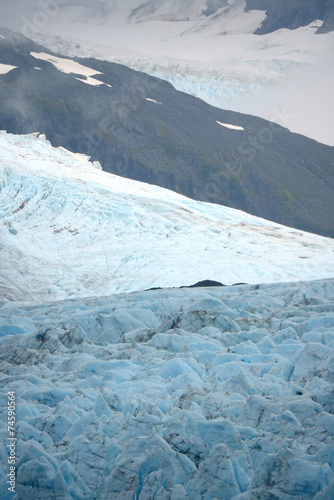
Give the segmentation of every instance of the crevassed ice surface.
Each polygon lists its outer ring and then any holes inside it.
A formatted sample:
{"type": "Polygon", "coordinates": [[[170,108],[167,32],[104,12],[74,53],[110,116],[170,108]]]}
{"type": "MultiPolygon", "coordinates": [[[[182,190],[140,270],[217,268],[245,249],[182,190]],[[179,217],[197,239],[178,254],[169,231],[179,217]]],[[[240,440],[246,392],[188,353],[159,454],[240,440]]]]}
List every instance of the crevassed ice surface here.
{"type": "Polygon", "coordinates": [[[140,290],[152,287],[167,287],[193,284],[200,280],[211,279],[225,284],[294,281],[334,277],[334,240],[288,228],[230,208],[195,201],[162,188],[118,177],[94,168],[87,159],[64,150],[52,148],[48,142],[33,136],[17,136],[0,132],[0,239],[0,284],[2,296],[9,300],[24,300],[35,303],[62,299],[140,290]]]}
{"type": "Polygon", "coordinates": [[[3,499],[156,499],[170,500],[229,499],[330,500],[334,493],[333,417],[334,280],[310,282],[194,289],[170,289],[60,302],[40,305],[7,304],[2,308],[0,322],[0,345],[3,417],[0,421],[2,440],[6,437],[7,391],[16,391],[17,447],[17,495],[8,494],[6,484],[7,454],[3,445],[0,454],[0,480],[3,499]]]}

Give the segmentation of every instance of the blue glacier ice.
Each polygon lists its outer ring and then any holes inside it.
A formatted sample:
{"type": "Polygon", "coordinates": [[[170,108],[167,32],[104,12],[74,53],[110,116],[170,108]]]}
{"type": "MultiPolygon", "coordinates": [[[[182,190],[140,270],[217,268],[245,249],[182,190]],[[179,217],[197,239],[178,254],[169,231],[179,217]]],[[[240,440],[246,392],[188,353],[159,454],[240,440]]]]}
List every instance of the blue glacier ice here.
{"type": "Polygon", "coordinates": [[[0,315],[1,399],[2,412],[1,435],[6,445],[7,391],[16,391],[17,449],[15,496],[7,490],[8,454],[4,446],[0,454],[2,499],[86,499],[229,500],[278,499],[329,500],[333,498],[334,470],[334,329],[334,280],[207,288],[169,289],[33,304],[4,302],[0,315]]]}

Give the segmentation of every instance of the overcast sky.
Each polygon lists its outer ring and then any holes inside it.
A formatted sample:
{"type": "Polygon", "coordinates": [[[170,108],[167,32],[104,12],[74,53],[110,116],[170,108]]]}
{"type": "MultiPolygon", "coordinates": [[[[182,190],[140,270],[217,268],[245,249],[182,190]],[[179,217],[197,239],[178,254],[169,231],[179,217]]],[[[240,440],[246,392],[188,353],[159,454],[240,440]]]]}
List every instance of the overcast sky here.
{"type": "Polygon", "coordinates": [[[28,23],[32,23],[43,32],[47,32],[46,25],[46,20],[52,25],[60,9],[64,11],[66,7],[72,5],[88,7],[91,11],[102,14],[104,10],[111,10],[119,0],[0,0],[0,26],[7,27],[19,31],[28,23]]]}
{"type": "MultiPolygon", "coordinates": [[[[40,10],[43,10],[39,4],[39,0],[0,0],[0,6],[1,4],[0,13],[0,25],[2,26],[19,30],[22,26],[24,24],[24,20],[27,19],[31,21],[35,13],[40,10]]],[[[47,5],[49,1],[45,0],[45,5],[47,5]]],[[[41,2],[43,5],[43,0],[41,2]]]]}
{"type": "MultiPolygon", "coordinates": [[[[0,20],[1,18],[0,25],[20,32],[26,21],[32,22],[35,15],[40,11],[45,12],[40,5],[45,5],[46,10],[48,5],[52,10],[52,1],[48,2],[48,0],[44,2],[39,0],[0,0],[0,20]]],[[[54,9],[59,8],[58,0],[54,5],[54,9]]]]}

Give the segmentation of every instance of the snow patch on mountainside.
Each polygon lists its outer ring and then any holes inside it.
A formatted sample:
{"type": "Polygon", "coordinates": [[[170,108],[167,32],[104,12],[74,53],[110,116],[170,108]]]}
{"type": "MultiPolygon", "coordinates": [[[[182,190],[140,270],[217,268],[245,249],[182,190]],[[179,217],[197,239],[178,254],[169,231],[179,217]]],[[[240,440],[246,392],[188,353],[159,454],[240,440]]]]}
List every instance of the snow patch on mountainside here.
{"type": "Polygon", "coordinates": [[[85,78],[81,78],[77,77],[75,78],[87,84],[95,86],[102,85],[105,83],[91,77],[94,75],[101,74],[103,73],[95,70],[88,67],[82,65],[74,61],[69,59],[61,58],[45,53],[39,53],[31,52],[31,54],[34,58],[46,61],[52,63],[58,70],[68,74],[78,74],[85,78]]]}
{"type": "Polygon", "coordinates": [[[146,98],[144,99],[150,102],[152,102],[156,104],[160,104],[161,105],[162,103],[158,101],[157,101],[154,99],[150,98],[146,98]]]}
{"type": "Polygon", "coordinates": [[[230,124],[226,123],[221,123],[223,122],[216,121],[216,123],[226,128],[228,128],[232,130],[237,130],[241,131],[242,130],[246,130],[243,127],[230,124]]]}
{"type": "Polygon", "coordinates": [[[0,74],[3,75],[8,73],[12,70],[18,67],[16,66],[9,65],[1,63],[0,64],[0,74]]]}
{"type": "Polygon", "coordinates": [[[80,155],[74,155],[61,148],[55,150],[47,141],[38,139],[36,134],[29,136],[16,136],[0,132],[1,190],[0,194],[1,234],[1,257],[0,284],[3,296],[11,300],[28,300],[35,303],[50,300],[133,291],[157,286],[164,287],[189,285],[205,279],[213,279],[229,285],[238,282],[258,283],[334,277],[334,240],[291,229],[230,208],[195,201],[162,188],[122,178],[99,170],[80,155]]]}

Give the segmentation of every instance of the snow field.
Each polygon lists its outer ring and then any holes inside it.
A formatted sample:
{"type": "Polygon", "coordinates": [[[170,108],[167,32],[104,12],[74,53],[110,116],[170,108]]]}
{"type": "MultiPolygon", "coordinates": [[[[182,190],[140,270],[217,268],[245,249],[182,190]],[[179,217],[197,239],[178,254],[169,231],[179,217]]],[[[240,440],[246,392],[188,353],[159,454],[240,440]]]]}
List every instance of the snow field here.
{"type": "MultiPolygon", "coordinates": [[[[332,497],[334,482],[334,458],[333,454],[334,280],[310,282],[194,289],[167,289],[34,305],[5,303],[0,314],[0,354],[2,365],[2,404],[6,407],[7,391],[16,391],[17,417],[17,496],[9,498],[43,499],[60,498],[64,500],[87,498],[106,499],[226,499],[241,500],[259,498],[327,500],[332,497]]],[[[7,455],[3,446],[0,454],[2,491],[6,492],[6,472],[7,455]]],[[[0,418],[1,424],[5,435],[5,418],[0,418]]]]}

